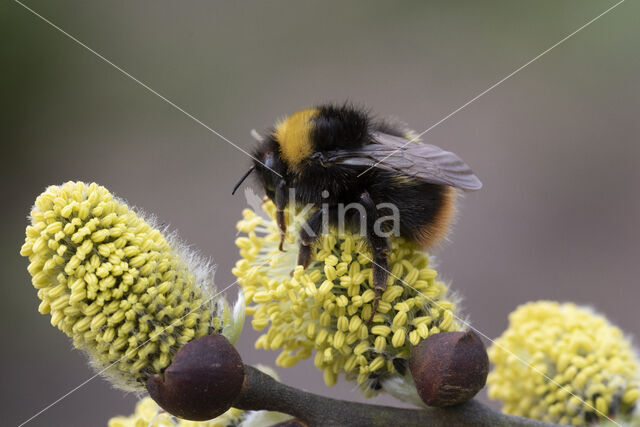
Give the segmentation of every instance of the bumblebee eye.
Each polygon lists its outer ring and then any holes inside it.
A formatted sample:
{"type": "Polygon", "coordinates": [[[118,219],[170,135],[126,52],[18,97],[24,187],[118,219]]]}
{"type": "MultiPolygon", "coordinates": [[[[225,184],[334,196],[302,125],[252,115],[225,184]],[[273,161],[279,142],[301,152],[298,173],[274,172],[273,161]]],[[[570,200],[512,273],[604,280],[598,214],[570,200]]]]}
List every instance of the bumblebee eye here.
{"type": "Polygon", "coordinates": [[[274,154],[270,152],[265,155],[264,161],[264,165],[269,171],[273,171],[275,164],[274,154]]]}

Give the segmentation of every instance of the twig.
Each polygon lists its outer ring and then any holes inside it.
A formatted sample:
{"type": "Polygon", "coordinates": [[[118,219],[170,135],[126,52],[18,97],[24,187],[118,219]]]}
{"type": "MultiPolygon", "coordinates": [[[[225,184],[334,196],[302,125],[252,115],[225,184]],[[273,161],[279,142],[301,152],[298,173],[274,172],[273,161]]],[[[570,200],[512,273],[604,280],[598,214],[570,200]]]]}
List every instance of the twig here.
{"type": "Polygon", "coordinates": [[[309,426],[420,426],[446,427],[455,426],[512,426],[549,427],[558,425],[520,417],[503,414],[495,411],[475,400],[456,406],[447,408],[409,409],[367,404],[338,400],[306,392],[280,383],[271,377],[250,366],[245,366],[245,379],[242,392],[233,407],[246,410],[268,410],[291,414],[304,422],[309,426]]]}

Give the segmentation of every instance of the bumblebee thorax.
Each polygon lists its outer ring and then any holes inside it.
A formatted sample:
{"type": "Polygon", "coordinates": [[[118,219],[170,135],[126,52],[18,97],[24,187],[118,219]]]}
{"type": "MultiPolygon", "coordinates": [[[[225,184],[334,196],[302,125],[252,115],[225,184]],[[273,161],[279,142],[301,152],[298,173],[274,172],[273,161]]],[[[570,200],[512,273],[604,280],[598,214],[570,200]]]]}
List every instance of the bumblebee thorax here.
{"type": "Polygon", "coordinates": [[[299,111],[291,115],[281,122],[276,125],[274,136],[277,143],[279,144],[281,156],[286,163],[291,166],[297,166],[306,158],[310,157],[314,150],[314,144],[312,140],[312,132],[314,128],[314,124],[313,119],[318,115],[318,110],[314,108],[299,111]]]}

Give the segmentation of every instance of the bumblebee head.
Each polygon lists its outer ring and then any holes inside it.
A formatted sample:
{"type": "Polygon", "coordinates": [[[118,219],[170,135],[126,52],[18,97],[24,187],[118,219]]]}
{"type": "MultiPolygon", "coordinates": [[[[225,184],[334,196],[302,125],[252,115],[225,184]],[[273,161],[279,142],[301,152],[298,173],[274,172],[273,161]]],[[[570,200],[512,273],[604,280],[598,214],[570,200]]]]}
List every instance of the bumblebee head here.
{"type": "Polygon", "coordinates": [[[260,182],[263,186],[266,194],[269,198],[273,199],[275,194],[275,188],[276,182],[283,179],[286,173],[286,166],[280,157],[278,144],[272,137],[264,138],[254,130],[252,134],[259,143],[258,147],[253,151],[253,164],[249,170],[241,177],[232,190],[233,195],[247,177],[254,171],[256,171],[260,182]]]}
{"type": "Polygon", "coordinates": [[[262,184],[266,194],[270,199],[274,200],[276,183],[282,179],[286,174],[286,167],[280,158],[276,145],[271,141],[265,141],[256,153],[256,157],[254,160],[254,167],[258,174],[258,178],[261,183],[262,184]]]}
{"type": "Polygon", "coordinates": [[[318,109],[313,108],[299,111],[278,122],[270,135],[265,138],[254,132],[252,136],[260,142],[254,153],[254,163],[252,167],[239,181],[234,188],[233,194],[241,184],[254,170],[258,172],[259,179],[263,186],[268,197],[273,200],[276,182],[285,176],[288,170],[292,170],[299,166],[306,158],[310,157],[314,150],[312,141],[315,119],[318,114],[318,109]]]}

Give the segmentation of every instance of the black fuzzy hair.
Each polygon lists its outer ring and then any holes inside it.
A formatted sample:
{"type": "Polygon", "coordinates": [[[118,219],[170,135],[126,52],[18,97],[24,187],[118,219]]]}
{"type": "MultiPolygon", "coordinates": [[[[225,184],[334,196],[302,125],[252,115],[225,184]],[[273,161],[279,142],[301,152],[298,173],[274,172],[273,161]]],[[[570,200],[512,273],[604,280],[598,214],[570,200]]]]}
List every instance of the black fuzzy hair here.
{"type": "Polygon", "coordinates": [[[316,146],[316,151],[325,151],[337,149],[346,149],[359,147],[367,143],[370,129],[371,120],[367,111],[362,108],[356,107],[348,103],[342,105],[328,104],[322,105],[317,107],[318,113],[314,118],[314,129],[312,135],[312,139],[316,146]]]}

